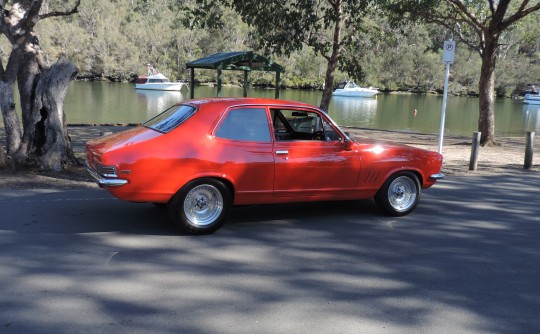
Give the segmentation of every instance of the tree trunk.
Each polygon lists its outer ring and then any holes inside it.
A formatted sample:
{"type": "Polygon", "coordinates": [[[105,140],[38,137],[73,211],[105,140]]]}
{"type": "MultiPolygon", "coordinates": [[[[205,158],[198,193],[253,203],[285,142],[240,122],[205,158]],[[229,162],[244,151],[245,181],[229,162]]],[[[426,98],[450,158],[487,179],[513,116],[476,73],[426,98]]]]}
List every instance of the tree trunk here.
{"type": "Polygon", "coordinates": [[[7,159],[6,154],[3,147],[1,145],[0,148],[0,170],[3,169],[5,169],[7,166],[7,159]]]}
{"type": "Polygon", "coordinates": [[[14,94],[14,83],[0,81],[0,108],[2,113],[6,135],[6,147],[7,155],[14,153],[20,146],[22,134],[18,117],[15,109],[14,94]]]}
{"type": "Polygon", "coordinates": [[[3,0],[0,10],[0,32],[11,43],[12,49],[6,69],[0,58],[0,106],[6,130],[6,154],[2,151],[0,159],[8,162],[14,168],[24,167],[34,164],[44,169],[58,171],[77,162],[73,153],[67,131],[63,109],[63,101],[69,84],[78,70],[68,59],[60,59],[50,70],[33,29],[40,20],[52,17],[67,16],[77,13],[81,0],[76,0],[72,8],[66,11],[48,11],[40,14],[44,0],[15,0],[7,2],[3,0]],[[15,80],[19,87],[24,134],[21,133],[21,125],[15,111],[14,94],[15,80]]]}
{"type": "Polygon", "coordinates": [[[41,70],[36,59],[36,47],[27,44],[21,56],[21,61],[22,65],[17,74],[17,81],[20,98],[20,105],[22,113],[22,124],[24,131],[21,143],[16,153],[12,157],[16,166],[25,166],[34,164],[29,158],[28,153],[31,142],[35,136],[34,125],[40,120],[41,115],[33,110],[35,89],[41,70]]]}
{"type": "Polygon", "coordinates": [[[9,156],[16,151],[20,144],[22,135],[18,117],[16,113],[13,93],[14,85],[0,80],[0,109],[2,113],[6,138],[6,145],[5,149],[0,145],[0,169],[5,169],[8,165],[8,156],[9,156]]]}
{"type": "Polygon", "coordinates": [[[342,13],[341,2],[337,2],[334,6],[336,18],[333,35],[332,52],[329,58],[327,58],[328,62],[325,79],[325,83],[323,91],[322,100],[321,98],[320,108],[326,112],[328,112],[330,102],[334,85],[334,76],[337,66],[341,51],[341,33],[343,21],[343,17],[342,13]]]}
{"type": "Polygon", "coordinates": [[[31,114],[33,123],[28,125],[25,135],[27,155],[29,160],[45,170],[61,171],[65,168],[78,164],[73,152],[70,139],[68,134],[63,105],[69,84],[75,77],[78,72],[77,68],[68,58],[60,58],[57,62],[37,78],[31,114]]]}
{"type": "Polygon", "coordinates": [[[39,137],[43,140],[34,141],[32,151],[41,153],[39,157],[40,164],[42,168],[58,171],[70,166],[78,164],[77,160],[74,155],[71,144],[71,140],[68,134],[63,107],[64,101],[69,84],[76,76],[78,72],[78,68],[67,58],[61,58],[50,69],[43,73],[38,82],[36,89],[36,97],[33,111],[39,110],[42,116],[42,120],[36,125],[36,130],[40,132],[39,137]]]}
{"type": "Polygon", "coordinates": [[[321,98],[320,108],[326,112],[328,112],[330,102],[332,95],[334,84],[334,75],[337,65],[337,57],[331,56],[328,62],[325,79],[325,83],[323,91],[322,100],[321,98]]]}
{"type": "Polygon", "coordinates": [[[496,51],[497,40],[489,37],[486,35],[486,45],[481,56],[482,56],[482,62],[479,85],[479,107],[478,130],[481,134],[480,144],[483,146],[489,146],[496,145],[495,136],[495,124],[494,103],[495,81],[496,51]]]}

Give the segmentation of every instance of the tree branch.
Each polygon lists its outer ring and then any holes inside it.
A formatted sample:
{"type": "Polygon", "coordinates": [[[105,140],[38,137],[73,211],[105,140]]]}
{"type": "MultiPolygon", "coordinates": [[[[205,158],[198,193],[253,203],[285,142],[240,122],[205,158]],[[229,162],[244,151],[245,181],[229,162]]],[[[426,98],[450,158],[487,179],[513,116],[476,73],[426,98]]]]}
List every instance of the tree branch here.
{"type": "Polygon", "coordinates": [[[524,0],[520,6],[517,12],[519,12],[523,11],[529,2],[529,0],[524,0]]]}
{"type": "Polygon", "coordinates": [[[465,23],[469,23],[469,21],[463,20],[457,20],[449,22],[443,17],[439,18],[432,18],[428,21],[431,23],[434,23],[444,27],[454,32],[458,35],[459,40],[468,46],[472,49],[477,50],[475,51],[480,52],[480,46],[467,39],[462,32],[461,29],[456,29],[455,24],[459,25],[460,21],[464,22],[465,23]]]}
{"type": "Polygon", "coordinates": [[[460,12],[470,19],[471,25],[477,26],[481,31],[484,27],[484,24],[481,22],[470,12],[465,4],[458,0],[447,0],[447,2],[454,6],[460,12]]]}
{"type": "Polygon", "coordinates": [[[540,2],[535,5],[526,9],[524,9],[528,2],[527,0],[522,3],[522,4],[517,12],[509,17],[502,21],[500,26],[501,30],[503,30],[507,28],[512,24],[524,17],[535,11],[540,10],[540,2]]]}
{"type": "Polygon", "coordinates": [[[492,17],[495,13],[495,11],[494,0],[489,0],[489,3],[490,11],[492,15],[492,17]]]}
{"type": "Polygon", "coordinates": [[[500,0],[498,4],[496,11],[493,13],[490,25],[490,28],[494,28],[498,30],[499,32],[503,30],[504,29],[500,29],[500,25],[503,21],[509,6],[510,0],[500,0]]]}
{"type": "Polygon", "coordinates": [[[39,19],[45,19],[50,17],[67,16],[69,16],[78,13],[78,8],[81,2],[81,0],[77,0],[77,1],[72,9],[68,11],[63,12],[59,11],[50,12],[45,14],[39,15],[39,19]]]}

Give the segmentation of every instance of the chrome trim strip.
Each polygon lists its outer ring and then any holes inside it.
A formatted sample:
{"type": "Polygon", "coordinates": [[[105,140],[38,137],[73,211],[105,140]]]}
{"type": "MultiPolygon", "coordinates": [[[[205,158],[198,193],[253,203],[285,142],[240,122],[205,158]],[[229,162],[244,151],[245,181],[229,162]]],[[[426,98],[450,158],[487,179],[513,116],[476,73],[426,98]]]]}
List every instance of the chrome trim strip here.
{"type": "Polygon", "coordinates": [[[88,173],[93,177],[97,184],[101,187],[115,187],[122,186],[128,183],[128,181],[124,179],[110,179],[101,177],[88,163],[89,162],[85,162],[85,166],[88,173]]]}
{"type": "Polygon", "coordinates": [[[284,155],[288,154],[288,150],[277,150],[276,153],[278,155],[284,155]]]}
{"type": "Polygon", "coordinates": [[[438,174],[433,174],[429,177],[432,179],[438,180],[439,179],[443,179],[445,176],[445,174],[441,173],[436,173],[438,174]]]}

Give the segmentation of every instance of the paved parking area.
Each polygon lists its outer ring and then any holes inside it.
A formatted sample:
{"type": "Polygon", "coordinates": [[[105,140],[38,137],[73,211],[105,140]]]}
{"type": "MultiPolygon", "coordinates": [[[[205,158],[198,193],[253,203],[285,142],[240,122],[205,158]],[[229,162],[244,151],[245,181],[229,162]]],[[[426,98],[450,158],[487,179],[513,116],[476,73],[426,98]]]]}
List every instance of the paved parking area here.
{"type": "Polygon", "coordinates": [[[523,172],[514,175],[450,177],[425,192],[417,211],[407,217],[389,218],[381,215],[371,201],[245,207],[235,208],[227,224],[212,236],[183,236],[169,224],[164,211],[151,205],[121,202],[99,189],[71,190],[0,190],[0,333],[521,333],[540,333],[540,205],[540,174],[523,172]]]}

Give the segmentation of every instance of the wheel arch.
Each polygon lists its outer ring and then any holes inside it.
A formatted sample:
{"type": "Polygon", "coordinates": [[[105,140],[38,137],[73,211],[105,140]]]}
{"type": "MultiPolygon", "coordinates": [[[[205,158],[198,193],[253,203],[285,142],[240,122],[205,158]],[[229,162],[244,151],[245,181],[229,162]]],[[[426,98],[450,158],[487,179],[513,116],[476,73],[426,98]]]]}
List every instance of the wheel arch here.
{"type": "Polygon", "coordinates": [[[404,172],[409,172],[414,174],[418,179],[420,183],[420,187],[423,187],[424,182],[424,178],[422,173],[421,173],[419,169],[413,168],[406,168],[400,167],[402,168],[396,168],[389,171],[384,177],[382,181],[381,188],[384,183],[389,178],[397,173],[404,172]]]}
{"type": "MultiPolygon", "coordinates": [[[[221,176],[215,175],[199,175],[196,177],[194,177],[188,180],[178,187],[177,188],[175,193],[179,192],[183,187],[191,182],[202,179],[211,179],[222,182],[230,192],[233,202],[234,204],[235,194],[235,188],[233,182],[227,178],[222,175],[221,176]]],[[[174,195],[173,195],[169,201],[171,200],[174,195]]]]}

